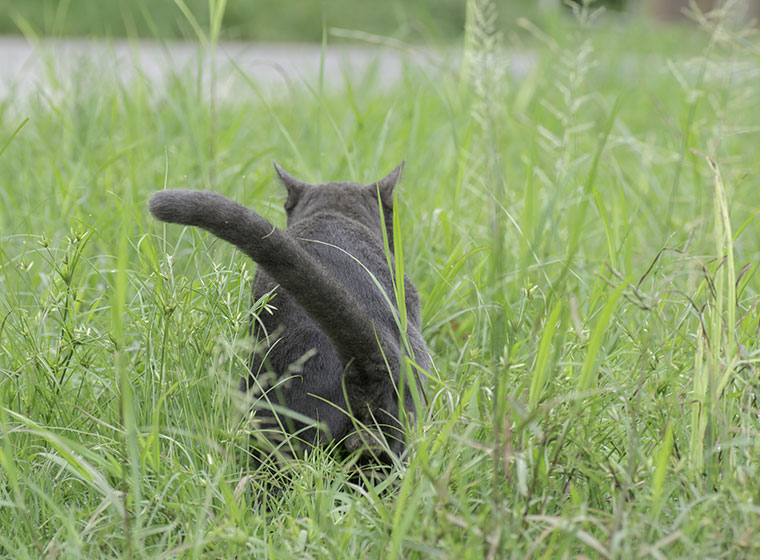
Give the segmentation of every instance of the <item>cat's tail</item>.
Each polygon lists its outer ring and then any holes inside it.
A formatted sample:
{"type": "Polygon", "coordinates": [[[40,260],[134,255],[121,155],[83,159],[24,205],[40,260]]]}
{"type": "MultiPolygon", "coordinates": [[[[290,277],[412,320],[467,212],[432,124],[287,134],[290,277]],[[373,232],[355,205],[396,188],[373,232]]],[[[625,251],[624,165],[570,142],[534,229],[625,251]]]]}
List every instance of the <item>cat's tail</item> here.
{"type": "Polygon", "coordinates": [[[322,265],[300,246],[296,240],[253,211],[219,194],[205,191],[166,190],[155,193],[149,203],[150,212],[158,219],[167,222],[200,227],[236,246],[256,262],[307,311],[332,341],[345,365],[353,364],[346,372],[357,371],[374,380],[388,379],[389,371],[398,372],[400,367],[398,350],[390,350],[399,343],[388,339],[376,330],[369,314],[345,288],[330,275],[322,265]]]}

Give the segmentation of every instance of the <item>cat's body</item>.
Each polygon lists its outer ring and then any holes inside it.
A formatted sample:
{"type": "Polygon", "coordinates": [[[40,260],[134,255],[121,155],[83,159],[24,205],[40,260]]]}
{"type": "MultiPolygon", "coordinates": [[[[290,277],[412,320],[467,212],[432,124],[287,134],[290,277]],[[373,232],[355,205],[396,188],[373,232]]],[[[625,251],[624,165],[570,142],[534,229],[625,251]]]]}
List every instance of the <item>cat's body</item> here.
{"type": "MultiPolygon", "coordinates": [[[[251,373],[241,385],[274,406],[260,407],[258,425],[264,431],[284,432],[309,445],[335,440],[349,452],[364,448],[381,448],[398,457],[405,449],[399,403],[412,418],[415,412],[412,392],[420,389],[418,382],[408,383],[401,376],[404,347],[399,333],[392,275],[393,257],[387,258],[383,241],[383,225],[392,241],[393,191],[402,166],[380,181],[369,185],[353,183],[328,183],[314,186],[297,180],[275,166],[288,191],[288,230],[279,230],[257,214],[217,194],[199,191],[161,191],[150,200],[150,211],[161,220],[201,227],[237,246],[259,264],[252,289],[256,300],[273,290],[276,294],[269,303],[274,312],[262,311],[252,326],[257,339],[265,342],[264,351],[252,354],[251,373]]],[[[428,351],[420,331],[419,305],[415,287],[404,277],[408,323],[406,336],[418,369],[427,370],[430,364],[428,351]]]]}

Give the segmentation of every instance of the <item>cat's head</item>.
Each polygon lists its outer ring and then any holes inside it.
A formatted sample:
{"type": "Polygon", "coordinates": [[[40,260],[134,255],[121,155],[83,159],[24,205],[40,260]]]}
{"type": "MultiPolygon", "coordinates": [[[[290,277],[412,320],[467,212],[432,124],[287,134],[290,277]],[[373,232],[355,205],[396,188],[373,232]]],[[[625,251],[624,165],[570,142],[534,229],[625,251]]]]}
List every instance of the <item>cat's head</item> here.
{"type": "Polygon", "coordinates": [[[318,213],[329,212],[339,214],[363,224],[372,230],[382,239],[383,233],[382,228],[384,222],[392,251],[393,249],[393,192],[405,165],[404,161],[390,173],[379,181],[367,184],[348,182],[332,182],[313,185],[297,179],[284,170],[275,161],[274,166],[288,193],[285,205],[288,227],[318,213]],[[382,221],[379,207],[382,206],[382,221]]]}

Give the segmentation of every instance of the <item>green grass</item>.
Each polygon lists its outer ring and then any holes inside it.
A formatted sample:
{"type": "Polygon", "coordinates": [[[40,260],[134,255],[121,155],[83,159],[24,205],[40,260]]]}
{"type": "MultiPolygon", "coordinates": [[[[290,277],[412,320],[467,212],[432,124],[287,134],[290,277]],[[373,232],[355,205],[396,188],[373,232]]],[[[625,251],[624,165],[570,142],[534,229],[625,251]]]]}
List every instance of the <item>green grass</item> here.
{"type": "Polygon", "coordinates": [[[758,150],[760,128],[757,42],[739,36],[685,35],[664,29],[656,36],[634,25],[627,29],[568,27],[548,30],[554,38],[536,47],[537,65],[519,81],[490,66],[488,28],[472,29],[466,79],[430,78],[410,65],[397,85],[384,89],[371,71],[339,94],[298,87],[264,102],[251,85],[242,85],[236,100],[211,107],[190,72],[181,72],[163,88],[140,82],[121,87],[83,65],[75,77],[0,106],[0,360],[0,552],[9,558],[246,558],[370,558],[753,557],[759,554],[758,321],[760,244],[758,150]],[[283,224],[282,196],[270,164],[273,158],[307,180],[376,179],[407,158],[398,207],[405,270],[421,290],[424,330],[437,366],[426,389],[429,407],[413,437],[410,466],[392,477],[393,490],[352,488],[346,468],[321,451],[292,466],[292,488],[266,507],[255,496],[268,475],[246,467],[246,410],[235,388],[247,361],[252,264],[229,247],[195,230],[163,226],[150,218],[145,203],[152,192],[163,187],[211,188],[253,207],[278,224],[283,224]]]}
{"type": "MultiPolygon", "coordinates": [[[[370,0],[291,0],[284,2],[273,0],[227,0],[222,30],[223,38],[271,41],[320,42],[323,20],[333,27],[355,29],[405,39],[446,42],[461,36],[465,17],[464,1],[458,0],[391,0],[380,3],[370,0]]],[[[207,0],[135,0],[103,1],[77,0],[0,0],[0,33],[7,34],[31,29],[42,35],[63,36],[125,36],[194,38],[193,27],[183,13],[185,7],[200,25],[207,28],[210,20],[207,0]]],[[[510,23],[516,13],[537,12],[530,0],[510,0],[499,5],[505,21],[510,23]]]]}

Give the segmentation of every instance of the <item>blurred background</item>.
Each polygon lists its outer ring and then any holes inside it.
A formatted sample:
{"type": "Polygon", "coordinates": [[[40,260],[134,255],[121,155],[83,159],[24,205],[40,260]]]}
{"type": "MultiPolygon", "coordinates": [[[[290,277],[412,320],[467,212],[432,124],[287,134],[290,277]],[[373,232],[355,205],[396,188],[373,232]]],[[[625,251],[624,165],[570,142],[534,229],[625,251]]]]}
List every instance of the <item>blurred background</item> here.
{"type": "MultiPolygon", "coordinates": [[[[226,0],[122,0],[0,0],[0,34],[18,34],[59,37],[72,36],[195,38],[197,29],[209,29],[209,4],[226,4],[220,31],[220,39],[271,42],[319,42],[325,32],[332,28],[358,29],[362,31],[414,42],[450,43],[459,39],[464,32],[465,0],[389,0],[382,2],[371,0],[226,0]]],[[[726,5],[742,23],[760,16],[760,0],[598,0],[590,3],[592,9],[601,7],[622,17],[665,22],[688,21],[690,12],[699,11],[705,12],[726,5]]],[[[535,20],[569,12],[582,4],[582,0],[496,0],[500,28],[507,32],[518,29],[516,22],[521,16],[535,20]]]]}

